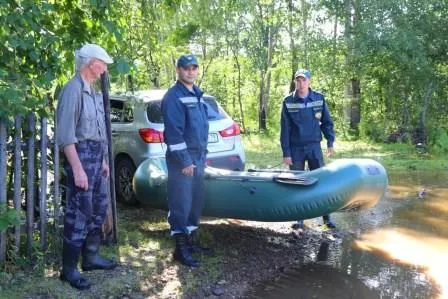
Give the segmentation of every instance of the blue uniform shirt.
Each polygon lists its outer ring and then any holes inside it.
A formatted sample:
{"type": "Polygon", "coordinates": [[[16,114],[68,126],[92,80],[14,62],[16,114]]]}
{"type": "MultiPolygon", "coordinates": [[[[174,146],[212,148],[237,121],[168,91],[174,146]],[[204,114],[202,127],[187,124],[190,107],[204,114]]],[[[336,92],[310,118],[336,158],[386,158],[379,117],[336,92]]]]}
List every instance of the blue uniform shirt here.
{"type": "Polygon", "coordinates": [[[335,136],[332,119],[323,95],[310,89],[307,98],[303,99],[299,97],[296,91],[284,98],[282,106],[281,121],[281,129],[280,140],[283,153],[283,157],[291,157],[291,147],[301,147],[313,143],[320,143],[323,133],[327,142],[327,147],[333,147],[335,136]]]}
{"type": "Polygon", "coordinates": [[[181,82],[177,81],[175,85],[170,88],[165,95],[162,101],[162,112],[164,120],[164,141],[167,145],[167,157],[172,157],[180,163],[184,168],[193,164],[193,160],[190,153],[206,153],[207,149],[209,126],[207,114],[207,108],[202,97],[203,93],[195,84],[193,87],[193,91],[189,91],[181,82]]]}

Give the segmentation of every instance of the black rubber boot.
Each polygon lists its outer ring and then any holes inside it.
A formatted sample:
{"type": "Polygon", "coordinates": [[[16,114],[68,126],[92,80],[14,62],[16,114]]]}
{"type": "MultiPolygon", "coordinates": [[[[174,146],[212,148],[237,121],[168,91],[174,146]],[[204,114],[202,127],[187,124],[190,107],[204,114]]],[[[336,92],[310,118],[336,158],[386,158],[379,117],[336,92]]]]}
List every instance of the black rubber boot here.
{"type": "Polygon", "coordinates": [[[78,259],[79,259],[81,248],[76,247],[71,245],[64,241],[63,248],[63,256],[62,254],[63,261],[63,265],[61,274],[60,279],[69,283],[73,287],[80,290],[89,289],[91,285],[89,281],[83,277],[82,277],[77,268],[78,259]]]}
{"type": "Polygon", "coordinates": [[[211,248],[205,247],[200,244],[198,240],[196,231],[194,231],[187,237],[188,243],[188,247],[190,252],[193,253],[198,253],[207,255],[211,255],[213,254],[213,250],[211,248]]]}
{"type": "Polygon", "coordinates": [[[102,258],[99,254],[99,248],[101,241],[101,237],[99,233],[90,233],[87,237],[84,243],[82,253],[83,260],[82,261],[82,267],[83,271],[100,270],[109,270],[114,269],[117,265],[116,261],[109,260],[102,258]]]}
{"type": "Polygon", "coordinates": [[[188,236],[189,235],[181,233],[183,234],[174,234],[176,245],[175,250],[173,254],[173,258],[178,261],[187,266],[194,267],[199,267],[200,263],[192,257],[190,250],[189,252],[188,241],[188,236]]]}
{"type": "Polygon", "coordinates": [[[325,215],[323,216],[323,220],[324,226],[325,224],[328,228],[332,229],[335,229],[336,227],[336,226],[332,220],[330,216],[331,215],[325,215]]]}

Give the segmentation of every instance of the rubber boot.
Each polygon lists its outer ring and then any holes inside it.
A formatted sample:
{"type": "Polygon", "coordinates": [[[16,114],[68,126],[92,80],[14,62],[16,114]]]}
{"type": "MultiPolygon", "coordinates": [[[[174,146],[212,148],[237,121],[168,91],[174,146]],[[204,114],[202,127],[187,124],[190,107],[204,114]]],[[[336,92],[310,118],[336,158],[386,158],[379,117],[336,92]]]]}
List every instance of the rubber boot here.
{"type": "Polygon", "coordinates": [[[211,255],[213,252],[213,250],[211,248],[205,247],[200,244],[198,240],[196,231],[194,231],[187,237],[189,250],[192,253],[198,253],[207,255],[211,255]]]}
{"type": "Polygon", "coordinates": [[[335,229],[336,227],[336,226],[332,220],[330,216],[331,215],[324,215],[323,217],[323,221],[324,225],[325,225],[330,229],[335,229]]]}
{"type": "Polygon", "coordinates": [[[89,289],[91,285],[89,281],[83,277],[82,277],[77,268],[77,265],[80,254],[81,248],[73,246],[68,243],[64,241],[63,248],[63,252],[62,256],[63,262],[62,273],[61,271],[60,279],[69,283],[73,287],[80,290],[89,289]]]}
{"type": "Polygon", "coordinates": [[[189,252],[188,243],[188,235],[186,234],[180,233],[174,235],[176,244],[175,250],[173,254],[173,258],[183,264],[190,267],[199,267],[200,263],[192,257],[190,250],[189,252]]]}
{"type": "Polygon", "coordinates": [[[303,220],[299,220],[291,226],[291,228],[296,230],[300,229],[304,229],[304,222],[303,220]]]}
{"type": "Polygon", "coordinates": [[[83,271],[100,270],[109,270],[113,269],[118,265],[115,261],[102,258],[99,254],[99,248],[101,241],[101,237],[99,233],[89,233],[84,243],[82,253],[82,267],[83,271]]]}

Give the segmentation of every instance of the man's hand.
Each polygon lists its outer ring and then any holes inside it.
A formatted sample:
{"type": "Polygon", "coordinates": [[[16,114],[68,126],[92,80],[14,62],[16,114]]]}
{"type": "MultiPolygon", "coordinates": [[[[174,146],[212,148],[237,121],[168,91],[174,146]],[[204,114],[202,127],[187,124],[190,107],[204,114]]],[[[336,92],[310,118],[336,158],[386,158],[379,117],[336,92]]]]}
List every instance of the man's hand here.
{"type": "Polygon", "coordinates": [[[191,165],[186,167],[182,169],[182,173],[185,175],[189,176],[193,176],[194,174],[194,168],[197,167],[193,164],[191,165]]]}
{"type": "Polygon", "coordinates": [[[102,175],[106,178],[108,178],[110,173],[109,167],[108,163],[104,160],[103,159],[102,166],[102,175]]]}
{"type": "Polygon", "coordinates": [[[292,161],[291,157],[285,157],[283,158],[283,162],[285,165],[289,165],[288,166],[293,164],[292,161]]]}
{"type": "Polygon", "coordinates": [[[334,149],[333,147],[329,147],[328,149],[327,147],[327,155],[328,157],[332,157],[334,154],[334,149]]]}
{"type": "Polygon", "coordinates": [[[73,168],[74,181],[75,185],[80,188],[86,191],[88,190],[88,179],[86,174],[83,168],[81,166],[80,168],[74,169],[73,168]]]}
{"type": "Polygon", "coordinates": [[[88,190],[88,179],[83,167],[76,150],[75,144],[70,144],[66,146],[65,146],[63,150],[66,158],[71,166],[73,171],[74,181],[75,186],[76,186],[86,191],[88,190]]]}

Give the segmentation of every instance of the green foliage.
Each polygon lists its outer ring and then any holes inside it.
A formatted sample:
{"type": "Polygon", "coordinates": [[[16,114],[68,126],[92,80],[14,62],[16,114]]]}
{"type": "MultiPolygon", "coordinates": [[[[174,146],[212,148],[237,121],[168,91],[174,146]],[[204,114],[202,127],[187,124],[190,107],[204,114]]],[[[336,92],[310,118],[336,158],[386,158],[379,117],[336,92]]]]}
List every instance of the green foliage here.
{"type": "Polygon", "coordinates": [[[432,152],[439,155],[448,153],[448,128],[446,127],[442,127],[432,130],[432,131],[429,136],[429,144],[432,152]]]}
{"type": "Polygon", "coordinates": [[[336,127],[342,136],[349,135],[345,121],[346,104],[345,87],[348,80],[356,75],[361,83],[361,111],[360,136],[378,140],[383,132],[399,127],[413,128],[421,123],[429,129],[435,122],[448,121],[448,106],[441,103],[448,94],[446,83],[448,70],[446,49],[448,38],[444,25],[447,21],[447,7],[428,1],[358,1],[353,11],[355,21],[349,35],[342,35],[347,16],[343,1],[284,2],[252,0],[236,1],[228,0],[217,2],[189,0],[185,1],[39,1],[25,0],[20,2],[3,0],[0,11],[0,117],[8,118],[17,113],[25,114],[29,111],[37,111],[43,114],[53,111],[44,108],[51,102],[59,87],[73,74],[73,51],[85,42],[95,42],[105,47],[117,62],[110,67],[112,86],[122,89],[145,89],[170,86],[175,78],[174,61],[181,53],[192,52],[200,56],[202,72],[198,83],[209,93],[215,94],[232,116],[251,129],[258,128],[261,95],[267,95],[267,130],[278,131],[280,101],[289,89],[292,70],[300,65],[313,70],[313,88],[324,93],[334,118],[336,127]]]}
{"type": "Polygon", "coordinates": [[[18,225],[20,224],[20,213],[18,212],[14,209],[8,209],[5,204],[0,204],[0,232],[1,232],[5,231],[8,227],[18,225]]]}
{"type": "Polygon", "coordinates": [[[120,35],[113,21],[107,21],[108,15],[114,12],[113,6],[104,1],[92,1],[88,4],[78,5],[73,1],[56,1],[58,2],[24,0],[19,2],[15,1],[2,1],[0,8],[0,71],[0,118],[7,118],[18,113],[26,114],[30,111],[37,111],[42,115],[48,112],[45,108],[53,99],[54,90],[67,79],[73,69],[73,51],[87,41],[94,42],[98,39],[103,40],[99,44],[114,45],[111,41],[117,41],[120,35]],[[114,35],[105,35],[109,32],[114,35]]]}
{"type": "Polygon", "coordinates": [[[376,142],[380,142],[384,141],[384,130],[379,120],[374,118],[367,118],[360,124],[359,129],[360,134],[363,139],[370,140],[376,142]]]}

